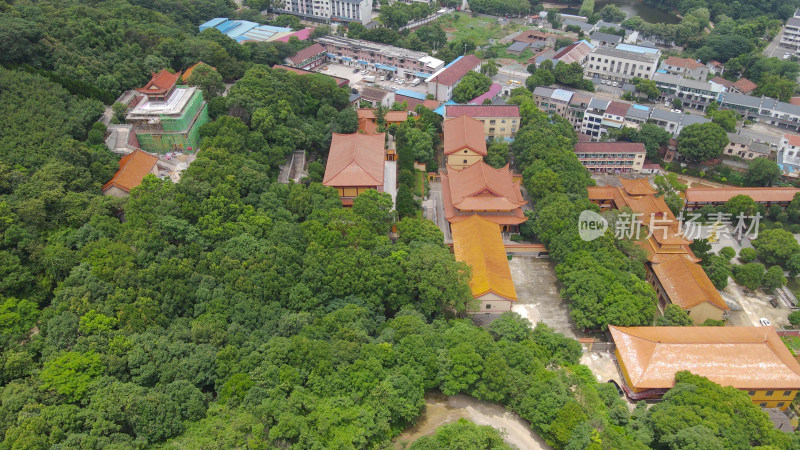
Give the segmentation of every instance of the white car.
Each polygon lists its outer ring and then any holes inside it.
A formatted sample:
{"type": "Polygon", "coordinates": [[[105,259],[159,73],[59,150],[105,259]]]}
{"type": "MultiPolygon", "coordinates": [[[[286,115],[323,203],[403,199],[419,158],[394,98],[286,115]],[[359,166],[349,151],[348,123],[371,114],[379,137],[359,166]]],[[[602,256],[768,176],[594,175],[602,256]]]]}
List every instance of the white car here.
{"type": "Polygon", "coordinates": [[[612,81],[612,86],[615,87],[619,86],[618,85],[618,82],[614,81],[613,83],[612,81]]]}
{"type": "Polygon", "coordinates": [[[767,319],[765,318],[761,318],[759,321],[762,326],[772,326],[771,322],[767,319]]]}
{"type": "Polygon", "coordinates": [[[398,81],[398,85],[399,84],[401,85],[405,83],[405,80],[401,79],[398,81]]]}
{"type": "Polygon", "coordinates": [[[368,71],[364,70],[363,70],[359,73],[362,75],[367,75],[368,73],[368,71]]]}
{"type": "Polygon", "coordinates": [[[601,79],[601,84],[608,84],[608,80],[603,79],[602,81],[601,79]]]}

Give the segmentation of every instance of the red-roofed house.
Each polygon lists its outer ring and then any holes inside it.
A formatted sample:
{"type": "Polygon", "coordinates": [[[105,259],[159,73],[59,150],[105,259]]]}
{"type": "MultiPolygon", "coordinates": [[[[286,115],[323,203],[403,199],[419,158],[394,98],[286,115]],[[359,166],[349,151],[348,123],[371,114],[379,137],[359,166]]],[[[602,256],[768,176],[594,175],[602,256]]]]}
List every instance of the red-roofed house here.
{"type": "Polygon", "coordinates": [[[506,140],[514,137],[519,127],[521,119],[518,105],[445,105],[445,119],[455,118],[463,115],[475,119],[479,120],[483,123],[484,133],[487,137],[494,139],[502,139],[506,140]]]}
{"type": "Polygon", "coordinates": [[[444,154],[447,159],[447,165],[456,169],[462,169],[470,166],[482,160],[483,156],[487,155],[486,141],[484,136],[481,122],[475,119],[463,115],[453,119],[445,120],[443,124],[444,144],[444,154]]]}
{"type": "Polygon", "coordinates": [[[385,134],[343,134],[333,133],[323,181],[323,185],[336,188],[344,206],[351,206],[354,198],[369,189],[373,189],[384,192],[385,140],[385,134]]]}
{"type": "Polygon", "coordinates": [[[294,55],[286,58],[287,65],[306,70],[311,70],[324,64],[326,60],[326,48],[320,44],[316,43],[300,51],[294,55]]]}
{"type": "Polygon", "coordinates": [[[174,88],[176,83],[180,78],[182,72],[171,73],[165,69],[157,73],[153,73],[151,79],[144,87],[135,89],[136,91],[145,94],[150,100],[157,101],[165,101],[174,88]]]}
{"type": "Polygon", "coordinates": [[[660,69],[669,74],[688,77],[699,80],[705,81],[708,75],[709,71],[707,66],[696,60],[689,58],[682,58],[674,56],[670,56],[661,63],[660,69]]]}
{"type": "Polygon", "coordinates": [[[564,62],[565,64],[569,64],[576,62],[583,66],[587,60],[589,55],[592,51],[592,47],[584,41],[582,40],[564,48],[553,56],[554,64],[558,62],[564,62]]]}
{"type": "Polygon", "coordinates": [[[720,62],[715,60],[711,60],[706,64],[712,74],[721,75],[724,73],[724,65],[720,62]]]}
{"type": "Polygon", "coordinates": [[[471,71],[480,71],[481,61],[476,55],[467,55],[461,57],[439,72],[428,79],[428,93],[434,95],[435,100],[443,101],[447,101],[452,98],[453,90],[467,73],[471,71]]]}
{"type": "Polygon", "coordinates": [[[714,76],[710,81],[721,85],[728,91],[730,91],[732,86],[733,86],[733,83],[719,76],[714,76]]]}
{"type": "Polygon", "coordinates": [[[740,93],[746,95],[750,95],[758,86],[753,82],[745,78],[741,78],[732,84],[732,91],[740,93]]]}
{"type": "Polygon", "coordinates": [[[119,163],[120,168],[115,174],[110,181],[103,186],[102,190],[105,195],[117,197],[127,197],[131,189],[140,185],[144,177],[149,174],[158,175],[157,163],[158,158],[138,149],[133,152],[122,157],[119,163]]]}
{"type": "Polygon", "coordinates": [[[501,225],[501,231],[517,232],[519,224],[527,220],[522,211],[522,206],[527,203],[522,196],[519,182],[514,182],[512,174],[508,166],[498,169],[493,168],[481,160],[461,171],[449,166],[447,173],[440,172],[442,183],[442,199],[446,218],[450,224],[463,221],[474,215],[478,215],[487,220],[501,225]]]}

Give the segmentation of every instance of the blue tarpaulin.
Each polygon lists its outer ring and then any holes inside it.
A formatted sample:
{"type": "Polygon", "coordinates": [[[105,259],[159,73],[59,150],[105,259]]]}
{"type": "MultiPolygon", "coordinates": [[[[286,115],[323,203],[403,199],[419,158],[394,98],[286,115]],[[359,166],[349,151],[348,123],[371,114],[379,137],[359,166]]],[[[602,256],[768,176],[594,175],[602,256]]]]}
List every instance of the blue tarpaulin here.
{"type": "Polygon", "coordinates": [[[356,61],[361,64],[367,65],[369,63],[366,61],[360,60],[356,61]]]}
{"type": "Polygon", "coordinates": [[[430,77],[432,74],[420,72],[416,72],[415,75],[417,77],[422,79],[426,79],[430,77]]]}
{"type": "Polygon", "coordinates": [[[397,70],[397,68],[396,67],[380,64],[376,64],[375,67],[379,69],[389,70],[392,71],[396,72],[397,70]]]}

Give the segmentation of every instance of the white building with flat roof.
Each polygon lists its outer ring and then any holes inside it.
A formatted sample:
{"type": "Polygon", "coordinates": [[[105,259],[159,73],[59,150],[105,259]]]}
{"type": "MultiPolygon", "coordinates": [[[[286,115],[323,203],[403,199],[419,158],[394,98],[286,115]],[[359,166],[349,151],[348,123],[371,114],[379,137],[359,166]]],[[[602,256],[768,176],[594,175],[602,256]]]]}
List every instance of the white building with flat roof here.
{"type": "Polygon", "coordinates": [[[626,81],[636,77],[646,79],[651,79],[655,73],[661,52],[657,49],[626,44],[620,44],[615,47],[595,47],[590,54],[584,71],[588,77],[606,79],[614,81],[626,81]]]}
{"type": "Polygon", "coordinates": [[[371,21],[372,17],[371,13],[373,4],[372,0],[284,0],[282,8],[274,8],[279,13],[288,14],[300,16],[301,18],[325,22],[337,21],[348,22],[358,22],[365,25],[371,21]]]}

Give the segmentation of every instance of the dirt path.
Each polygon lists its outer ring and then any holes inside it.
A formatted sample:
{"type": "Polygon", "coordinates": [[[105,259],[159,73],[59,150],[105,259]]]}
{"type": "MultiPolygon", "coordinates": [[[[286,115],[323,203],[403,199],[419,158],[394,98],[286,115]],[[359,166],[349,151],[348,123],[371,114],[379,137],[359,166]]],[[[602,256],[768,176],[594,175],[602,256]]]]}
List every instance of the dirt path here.
{"type": "Polygon", "coordinates": [[[417,425],[407,430],[395,439],[395,448],[399,449],[415,441],[421,437],[434,434],[438,427],[456,421],[461,417],[480,425],[489,425],[505,433],[504,440],[507,444],[514,446],[520,449],[530,450],[549,449],[542,438],[532,431],[528,422],[497,404],[481,401],[465,395],[458,395],[449,397],[439,394],[430,393],[425,395],[426,403],[426,409],[417,425]]]}

